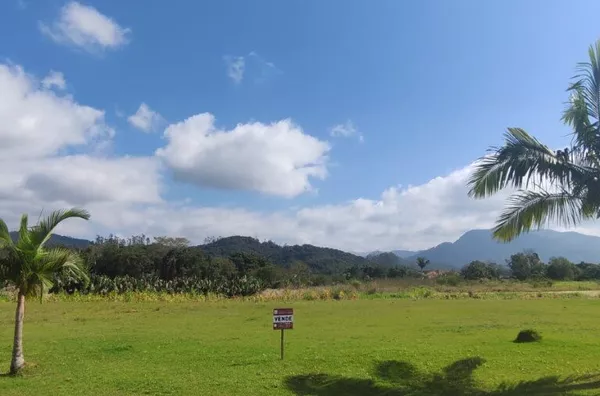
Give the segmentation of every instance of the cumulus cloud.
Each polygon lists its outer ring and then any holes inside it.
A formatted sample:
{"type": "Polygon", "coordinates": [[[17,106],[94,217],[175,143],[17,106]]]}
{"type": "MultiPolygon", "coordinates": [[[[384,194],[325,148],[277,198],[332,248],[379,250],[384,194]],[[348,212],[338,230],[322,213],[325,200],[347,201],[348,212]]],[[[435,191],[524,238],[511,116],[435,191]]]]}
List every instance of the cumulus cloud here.
{"type": "Polygon", "coordinates": [[[324,179],[327,174],[326,162],[329,145],[325,142],[304,133],[302,129],[288,120],[265,124],[259,122],[240,124],[228,131],[216,128],[214,124],[214,116],[208,113],[203,113],[191,117],[179,123],[168,126],[163,136],[168,140],[167,146],[156,151],[156,155],[164,160],[165,164],[171,169],[178,180],[189,182],[201,186],[237,190],[247,190],[285,197],[293,197],[311,190],[311,178],[324,179]]]}
{"type": "MultiPolygon", "coordinates": [[[[35,219],[40,213],[72,206],[83,206],[93,214],[90,222],[69,222],[58,228],[59,233],[86,238],[113,233],[125,236],[135,234],[184,236],[198,244],[208,236],[246,235],[283,243],[309,243],[352,251],[427,248],[445,241],[453,241],[468,229],[492,227],[510,191],[482,200],[468,198],[466,183],[473,164],[415,186],[402,187],[392,186],[375,197],[354,198],[348,201],[290,209],[257,211],[239,207],[207,206],[198,201],[167,201],[162,194],[166,186],[161,176],[161,160],[179,179],[205,186],[250,190],[287,197],[294,196],[311,189],[310,179],[325,177],[329,144],[306,134],[288,119],[269,124],[257,123],[240,124],[228,131],[215,128],[213,115],[201,113],[165,129],[166,146],[158,150],[155,157],[112,157],[93,154],[99,137],[110,140],[114,131],[104,123],[103,111],[78,103],[72,96],[47,89],[19,66],[0,65],[0,146],[0,217],[16,228],[21,213],[28,213],[35,219]]],[[[600,235],[598,223],[588,222],[575,229],[589,234],[600,235]]]]}
{"type": "Polygon", "coordinates": [[[75,1],[71,1],[63,6],[57,19],[49,25],[42,22],[39,25],[41,32],[56,42],[62,44],[72,45],[90,51],[94,51],[98,49],[114,49],[122,46],[128,43],[131,30],[128,28],[124,28],[111,18],[101,13],[94,7],[83,5],[75,1]]]}
{"type": "Polygon", "coordinates": [[[66,87],[66,83],[63,75],[61,72],[51,71],[42,81],[42,86],[47,89],[56,88],[63,91],[66,87]]]}
{"type": "Polygon", "coordinates": [[[24,211],[36,217],[42,208],[49,210],[70,206],[136,205],[161,204],[159,162],[153,157],[121,157],[111,158],[94,155],[99,145],[110,141],[115,131],[105,124],[102,111],[78,104],[70,95],[60,96],[46,88],[47,84],[37,83],[35,78],[25,73],[20,66],[0,65],[0,123],[0,217],[12,222],[24,211]],[[79,149],[84,153],[66,155],[79,149]]]}
{"type": "Polygon", "coordinates": [[[418,249],[427,248],[445,241],[452,241],[468,230],[475,228],[490,228],[504,204],[505,193],[487,200],[473,200],[467,196],[466,180],[473,166],[469,166],[442,177],[437,177],[419,186],[391,187],[374,199],[360,198],[333,204],[278,211],[256,211],[239,208],[204,206],[189,203],[165,202],[142,204],[125,200],[96,200],[85,206],[92,211],[94,229],[76,235],[92,237],[98,232],[117,232],[123,235],[145,233],[149,235],[175,235],[184,236],[199,244],[208,236],[248,235],[262,239],[270,239],[280,243],[299,244],[308,243],[351,251],[362,251],[394,249],[418,249]]]}
{"type": "Polygon", "coordinates": [[[59,96],[52,91],[39,89],[39,84],[31,77],[27,75],[21,67],[0,64],[0,131],[0,155],[6,158],[38,157],[57,153],[60,149],[66,146],[84,146],[109,137],[113,134],[112,129],[105,124],[103,111],[87,106],[79,105],[69,96],[59,96]]]}
{"type": "Polygon", "coordinates": [[[127,120],[131,125],[140,130],[146,132],[150,132],[155,130],[159,126],[163,119],[161,115],[157,112],[153,111],[146,103],[142,103],[139,107],[135,114],[129,116],[127,120]]]}
{"type": "Polygon", "coordinates": [[[347,137],[345,138],[357,136],[360,142],[364,142],[364,137],[359,132],[351,120],[347,120],[345,123],[341,124],[334,125],[330,130],[330,135],[333,137],[347,137]]]}
{"type": "Polygon", "coordinates": [[[156,203],[161,202],[159,188],[158,165],[153,158],[131,158],[127,157],[113,158],[92,157],[87,155],[76,155],[33,161],[29,163],[29,169],[24,169],[22,182],[13,186],[16,189],[21,189],[33,195],[39,200],[49,202],[63,201],[78,206],[84,206],[94,202],[156,203]]]}
{"type": "Polygon", "coordinates": [[[227,75],[233,82],[237,84],[241,83],[244,77],[245,65],[245,58],[242,56],[238,57],[234,56],[225,56],[224,59],[226,66],[227,75]]]}

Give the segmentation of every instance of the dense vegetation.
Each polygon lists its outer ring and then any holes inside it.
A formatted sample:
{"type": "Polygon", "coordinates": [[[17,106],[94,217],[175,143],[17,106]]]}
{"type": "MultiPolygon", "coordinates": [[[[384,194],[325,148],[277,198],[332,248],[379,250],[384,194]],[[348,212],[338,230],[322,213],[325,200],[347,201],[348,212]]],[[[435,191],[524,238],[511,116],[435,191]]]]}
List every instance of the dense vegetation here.
{"type": "MultiPolygon", "coordinates": [[[[114,236],[106,238],[99,237],[86,248],[72,248],[80,253],[90,273],[89,281],[82,281],[64,274],[58,275],[50,292],[108,294],[140,291],[147,292],[213,294],[228,296],[240,296],[251,295],[268,288],[303,287],[387,278],[421,278],[427,276],[427,271],[421,272],[416,264],[408,265],[392,253],[375,254],[364,258],[337,250],[306,245],[298,246],[280,246],[272,242],[261,242],[256,239],[247,237],[233,237],[209,240],[202,246],[189,246],[189,242],[182,238],[157,237],[153,241],[143,235],[125,239],[114,236]]],[[[564,258],[553,258],[544,264],[535,253],[525,252],[512,255],[505,265],[476,261],[471,262],[460,271],[447,271],[439,278],[439,282],[457,283],[467,281],[506,279],[527,280],[600,280],[600,265],[588,263],[573,264],[564,258]]]]}
{"type": "Polygon", "coordinates": [[[106,238],[99,237],[85,249],[71,248],[77,250],[84,259],[91,275],[89,282],[84,282],[66,275],[59,275],[51,292],[72,292],[107,294],[112,292],[143,291],[178,293],[220,294],[229,296],[250,295],[266,288],[277,288],[287,286],[312,286],[343,282],[354,279],[393,278],[417,275],[415,270],[392,261],[378,262],[378,258],[371,260],[333,249],[315,247],[311,245],[293,246],[279,246],[272,242],[263,242],[247,237],[233,237],[209,240],[203,246],[189,246],[188,241],[182,238],[159,237],[152,240],[142,235],[125,239],[114,236],[106,238]]]}
{"type": "Polygon", "coordinates": [[[548,263],[542,262],[537,254],[532,252],[525,252],[512,255],[505,266],[501,266],[494,263],[487,263],[479,261],[474,261],[465,266],[461,271],[462,277],[467,280],[475,280],[513,278],[520,281],[549,279],[550,280],[600,280],[600,265],[582,262],[578,264],[571,263],[569,260],[563,257],[554,257],[550,259],[548,263]]]}

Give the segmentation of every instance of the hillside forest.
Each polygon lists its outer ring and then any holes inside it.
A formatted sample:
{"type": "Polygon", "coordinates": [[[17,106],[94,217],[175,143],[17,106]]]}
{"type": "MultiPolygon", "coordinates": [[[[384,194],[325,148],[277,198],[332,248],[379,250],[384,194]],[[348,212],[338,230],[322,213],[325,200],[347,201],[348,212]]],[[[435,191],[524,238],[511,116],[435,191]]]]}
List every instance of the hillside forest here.
{"type": "MultiPolygon", "coordinates": [[[[51,240],[52,244],[75,250],[81,255],[90,274],[90,281],[83,282],[60,273],[56,275],[51,293],[107,294],[143,291],[171,293],[217,294],[231,297],[249,295],[271,288],[320,286],[378,279],[413,278],[418,279],[430,276],[427,265],[422,269],[416,264],[391,253],[378,253],[362,257],[338,250],[307,245],[280,246],[270,241],[262,242],[254,238],[237,236],[224,238],[208,238],[203,245],[193,246],[185,238],[157,237],[151,239],[144,235],[121,238],[112,235],[106,238],[98,236],[94,242],[61,237],[51,240]]],[[[564,257],[553,257],[545,264],[535,252],[514,253],[505,263],[472,261],[460,269],[434,271],[438,282],[452,284],[464,281],[511,279],[522,281],[539,280],[600,280],[600,265],[593,263],[572,263],[564,257]]],[[[424,256],[421,261],[429,263],[424,256]]]]}

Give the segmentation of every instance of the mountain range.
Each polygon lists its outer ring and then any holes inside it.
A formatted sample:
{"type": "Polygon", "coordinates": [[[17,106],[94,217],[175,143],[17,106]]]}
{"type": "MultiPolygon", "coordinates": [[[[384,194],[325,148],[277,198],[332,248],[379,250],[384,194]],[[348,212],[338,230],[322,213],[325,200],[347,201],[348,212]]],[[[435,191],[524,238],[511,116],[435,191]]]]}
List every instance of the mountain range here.
{"type": "MultiPolygon", "coordinates": [[[[394,264],[414,265],[418,257],[424,257],[431,261],[430,268],[460,268],[474,260],[488,261],[503,264],[513,254],[525,251],[532,251],[537,253],[543,261],[547,261],[552,257],[562,256],[576,263],[583,261],[594,263],[600,262],[600,238],[575,232],[561,232],[549,230],[542,230],[524,234],[509,243],[501,243],[493,239],[491,230],[472,230],[467,232],[454,242],[445,242],[429,249],[420,251],[398,250],[391,251],[398,259],[394,264]]],[[[235,236],[199,247],[211,254],[230,252],[249,252],[260,253],[272,260],[288,265],[294,260],[306,261],[313,267],[327,266],[333,262],[343,261],[347,265],[364,265],[369,260],[382,263],[390,263],[389,255],[383,260],[378,261],[374,258],[388,252],[376,251],[365,254],[353,254],[333,249],[308,245],[279,246],[272,242],[260,242],[252,238],[235,236]]],[[[88,240],[53,234],[49,244],[80,248],[84,248],[92,244],[88,240]]],[[[17,233],[12,231],[11,235],[16,239],[17,233]]]]}
{"type": "Polygon", "coordinates": [[[491,230],[472,230],[467,232],[454,242],[445,242],[432,248],[410,254],[405,251],[399,251],[398,256],[413,263],[418,256],[426,257],[436,267],[450,267],[459,268],[474,260],[489,261],[504,265],[506,261],[513,254],[525,251],[532,251],[537,253],[543,261],[547,262],[552,257],[565,257],[576,264],[582,261],[596,263],[600,262],[600,237],[593,236],[572,232],[561,232],[550,230],[540,230],[524,234],[509,243],[504,243],[493,240],[491,230]]]}

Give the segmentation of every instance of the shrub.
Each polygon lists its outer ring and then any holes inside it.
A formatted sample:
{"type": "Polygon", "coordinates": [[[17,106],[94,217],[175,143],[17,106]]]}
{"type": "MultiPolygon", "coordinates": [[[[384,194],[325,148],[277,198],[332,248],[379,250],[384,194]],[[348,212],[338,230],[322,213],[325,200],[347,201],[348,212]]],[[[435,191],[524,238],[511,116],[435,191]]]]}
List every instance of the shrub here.
{"type": "Polygon", "coordinates": [[[501,268],[496,264],[491,263],[487,263],[477,260],[470,263],[461,269],[461,274],[465,279],[470,280],[497,279],[499,279],[501,275],[501,268]]]}
{"type": "Polygon", "coordinates": [[[200,294],[207,295],[211,293],[230,297],[239,296],[247,296],[255,294],[264,289],[264,283],[258,279],[250,276],[245,276],[215,280],[196,277],[183,277],[167,280],[148,275],[139,277],[133,277],[128,275],[111,278],[100,275],[91,275],[89,283],[78,282],[62,275],[56,277],[54,286],[49,292],[54,293],[72,294],[76,292],[83,294],[89,294],[108,295],[112,293],[123,294],[134,292],[143,292],[177,294],[200,294]]]}
{"type": "Polygon", "coordinates": [[[412,289],[409,292],[410,297],[415,299],[424,298],[428,298],[432,296],[433,296],[433,292],[430,288],[424,287],[416,287],[412,289]]]}
{"type": "Polygon", "coordinates": [[[567,259],[563,257],[554,257],[550,259],[547,269],[547,276],[552,279],[557,280],[572,280],[576,278],[579,271],[577,267],[567,259]]]}
{"type": "Polygon", "coordinates": [[[523,330],[519,332],[514,342],[517,343],[540,342],[542,338],[541,334],[539,333],[535,330],[531,329],[526,329],[528,330],[523,330]]]}
{"type": "Polygon", "coordinates": [[[436,278],[436,283],[440,284],[441,285],[453,286],[457,286],[461,284],[463,280],[459,274],[455,272],[450,272],[442,275],[436,278]]]}
{"type": "Polygon", "coordinates": [[[345,298],[345,294],[344,290],[340,289],[335,289],[332,294],[333,299],[337,300],[341,300],[345,298]]]}
{"type": "Polygon", "coordinates": [[[536,279],[529,283],[535,288],[548,288],[553,286],[553,281],[549,279],[536,279]]]}
{"type": "Polygon", "coordinates": [[[358,280],[352,280],[350,283],[351,286],[356,290],[360,289],[361,285],[361,282],[358,280]]]}

